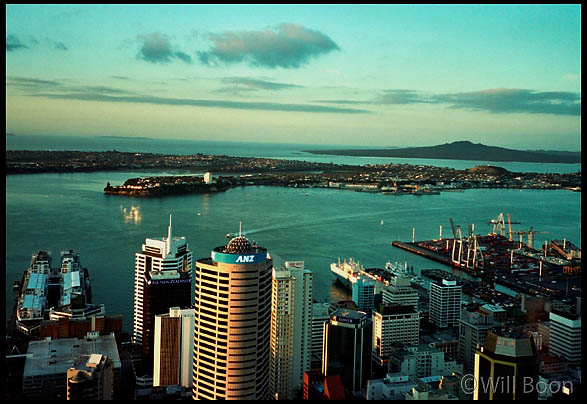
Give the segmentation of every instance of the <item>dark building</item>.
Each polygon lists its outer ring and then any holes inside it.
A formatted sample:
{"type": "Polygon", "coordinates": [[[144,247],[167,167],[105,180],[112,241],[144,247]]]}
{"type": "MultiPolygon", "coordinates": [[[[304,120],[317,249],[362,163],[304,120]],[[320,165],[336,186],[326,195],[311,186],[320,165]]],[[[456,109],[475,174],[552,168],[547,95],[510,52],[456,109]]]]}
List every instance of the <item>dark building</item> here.
{"type": "Polygon", "coordinates": [[[338,309],[331,314],[329,322],[324,324],[324,347],[322,367],[323,376],[340,375],[344,388],[348,391],[347,396],[366,388],[367,382],[371,376],[372,323],[368,315],[363,312],[345,309],[338,309]]]}
{"type": "Polygon", "coordinates": [[[483,346],[479,346],[475,355],[475,362],[474,371],[475,383],[474,400],[495,400],[538,399],[537,389],[538,377],[538,355],[532,335],[526,332],[508,330],[494,329],[488,333],[483,346]]]}

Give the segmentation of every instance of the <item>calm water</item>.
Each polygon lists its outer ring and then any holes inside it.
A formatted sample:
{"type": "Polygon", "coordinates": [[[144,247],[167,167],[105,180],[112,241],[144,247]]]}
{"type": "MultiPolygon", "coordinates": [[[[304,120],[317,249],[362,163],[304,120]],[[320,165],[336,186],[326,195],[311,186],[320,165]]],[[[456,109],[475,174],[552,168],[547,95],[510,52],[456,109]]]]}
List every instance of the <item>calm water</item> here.
{"type": "Polygon", "coordinates": [[[266,143],[202,141],[173,139],[148,139],[114,138],[58,136],[23,136],[6,136],[6,150],[61,150],[100,151],[115,150],[123,152],[133,152],[156,153],[185,155],[197,153],[223,155],[290,159],[307,161],[357,165],[390,163],[403,164],[418,164],[452,168],[461,170],[466,169],[479,165],[490,165],[502,167],[512,172],[569,173],[580,171],[581,164],[524,163],[518,162],[500,162],[448,160],[365,157],[318,155],[304,152],[301,150],[340,149],[355,149],[363,147],[350,145],[314,145],[266,143]]]}
{"type": "MultiPolygon", "coordinates": [[[[440,225],[446,238],[450,233],[449,217],[465,229],[474,222],[476,234],[486,234],[490,229],[488,221],[502,212],[511,214],[512,220],[522,222],[513,229],[543,231],[550,233],[535,235],[535,245],[543,244],[545,240],[564,237],[581,246],[581,193],[566,191],[508,190],[474,190],[425,196],[371,194],[340,190],[263,187],[234,188],[222,193],[207,195],[190,195],[145,199],[103,195],[105,183],[120,184],[130,177],[145,176],[145,172],[97,172],[93,173],[6,175],[6,312],[8,318],[13,304],[12,284],[29,265],[31,255],[40,249],[53,251],[53,265],[58,266],[62,250],[73,249],[79,252],[82,264],[90,270],[94,303],[104,303],[108,314],[123,314],[123,328],[130,331],[132,322],[134,256],[146,238],[166,236],[169,214],[173,215],[173,235],[185,236],[196,259],[209,256],[213,247],[226,244],[225,233],[237,231],[241,220],[248,237],[267,249],[278,267],[286,260],[304,260],[307,268],[314,271],[315,296],[319,301],[344,299],[348,296],[345,291],[333,286],[329,265],[340,258],[354,257],[367,267],[383,267],[387,261],[409,262],[417,273],[426,268],[449,268],[390,246],[393,240],[411,241],[414,226],[416,239],[438,238],[440,225]]],[[[289,157],[287,153],[296,153],[298,149],[265,144],[266,157],[289,157]]]]}

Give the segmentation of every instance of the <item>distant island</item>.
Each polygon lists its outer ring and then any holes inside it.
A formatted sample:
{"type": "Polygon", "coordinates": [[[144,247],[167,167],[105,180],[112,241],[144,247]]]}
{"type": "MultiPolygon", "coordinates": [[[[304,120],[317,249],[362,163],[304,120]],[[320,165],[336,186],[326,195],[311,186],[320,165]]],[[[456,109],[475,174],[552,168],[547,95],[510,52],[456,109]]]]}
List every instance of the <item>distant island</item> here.
{"type": "Polygon", "coordinates": [[[15,134],[10,133],[6,133],[6,136],[15,136],[15,134]]]}
{"type": "Polygon", "coordinates": [[[483,161],[516,162],[551,163],[562,163],[573,164],[581,162],[581,152],[571,152],[540,150],[534,151],[516,150],[474,143],[467,141],[459,141],[440,145],[425,147],[417,147],[393,149],[359,149],[337,150],[303,150],[313,154],[340,155],[374,157],[417,158],[430,159],[464,160],[483,161]]]}
{"type": "Polygon", "coordinates": [[[135,139],[145,140],[149,140],[153,139],[149,137],[133,136],[120,136],[106,135],[104,136],[96,136],[97,138],[116,139],[124,138],[125,139],[135,139]]]}

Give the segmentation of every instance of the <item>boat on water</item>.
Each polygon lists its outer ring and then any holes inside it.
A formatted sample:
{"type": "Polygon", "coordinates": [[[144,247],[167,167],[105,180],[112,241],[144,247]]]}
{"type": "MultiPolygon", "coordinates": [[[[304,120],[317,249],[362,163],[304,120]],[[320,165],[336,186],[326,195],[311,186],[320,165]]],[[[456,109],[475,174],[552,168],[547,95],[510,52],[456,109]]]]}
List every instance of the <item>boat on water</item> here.
{"type": "Polygon", "coordinates": [[[348,263],[345,259],[341,264],[340,257],[337,262],[331,263],[331,271],[337,278],[339,282],[343,285],[348,288],[352,288],[352,279],[360,277],[360,273],[363,269],[362,265],[357,261],[350,257],[348,263]]]}
{"type": "Polygon", "coordinates": [[[424,287],[424,280],[418,276],[413,272],[413,268],[408,268],[407,261],[403,265],[397,262],[391,263],[393,262],[388,261],[385,266],[386,271],[391,273],[396,276],[410,278],[411,282],[424,287]]]}

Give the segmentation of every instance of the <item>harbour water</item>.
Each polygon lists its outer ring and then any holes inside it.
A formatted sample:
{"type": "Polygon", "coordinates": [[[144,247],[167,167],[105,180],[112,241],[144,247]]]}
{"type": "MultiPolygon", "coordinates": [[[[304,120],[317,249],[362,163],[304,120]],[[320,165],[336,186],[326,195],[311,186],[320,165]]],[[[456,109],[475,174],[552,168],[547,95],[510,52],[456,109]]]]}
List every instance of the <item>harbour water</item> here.
{"type": "MultiPolygon", "coordinates": [[[[543,244],[545,240],[564,237],[581,246],[581,192],[560,191],[480,189],[423,196],[397,196],[317,188],[307,189],[268,187],[242,187],[215,194],[184,195],[161,198],[133,198],[103,194],[103,189],[107,182],[121,185],[127,178],[171,173],[118,172],[6,175],[6,313],[9,318],[14,296],[12,286],[29,264],[31,255],[40,249],[53,251],[54,261],[62,250],[72,249],[80,253],[81,264],[89,269],[94,303],[105,303],[107,314],[123,314],[123,328],[128,331],[132,326],[134,255],[147,237],[164,237],[171,213],[174,235],[186,237],[195,259],[209,257],[212,249],[227,242],[226,233],[238,231],[240,221],[246,236],[267,249],[278,267],[286,260],[302,260],[314,273],[315,298],[319,301],[345,299],[349,294],[333,284],[334,277],[330,272],[330,262],[353,256],[366,267],[383,267],[387,261],[408,262],[418,275],[422,269],[435,268],[451,269],[391,246],[393,240],[411,241],[414,226],[416,239],[438,238],[441,225],[443,237],[450,237],[450,217],[465,230],[469,224],[475,224],[475,233],[484,234],[491,230],[490,220],[502,212],[511,214],[512,220],[519,222],[513,229],[550,232],[535,235],[535,245],[543,244]]],[[[286,148],[280,152],[276,149],[266,153],[281,158],[294,158],[299,151],[286,148]]],[[[121,146],[110,144],[110,150],[121,146]]],[[[222,154],[231,154],[228,147],[222,154]]],[[[212,153],[205,150],[193,152],[212,153]]]]}

